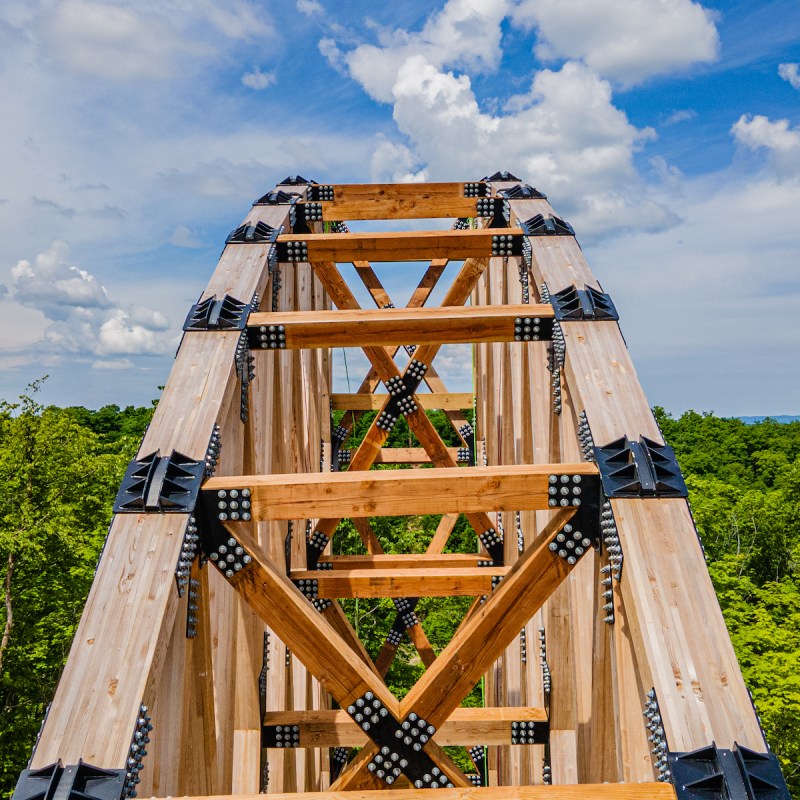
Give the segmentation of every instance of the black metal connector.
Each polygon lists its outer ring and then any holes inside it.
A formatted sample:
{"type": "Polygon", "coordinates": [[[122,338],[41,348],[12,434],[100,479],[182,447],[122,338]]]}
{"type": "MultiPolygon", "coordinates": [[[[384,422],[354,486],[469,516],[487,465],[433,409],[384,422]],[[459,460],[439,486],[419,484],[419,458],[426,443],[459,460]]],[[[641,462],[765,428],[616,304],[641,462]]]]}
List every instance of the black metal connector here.
{"type": "Polygon", "coordinates": [[[575,236],[574,230],[571,225],[560,218],[556,216],[545,216],[540,213],[523,222],[519,222],[519,226],[525,230],[527,236],[564,235],[575,236]]]}
{"type": "Polygon", "coordinates": [[[634,442],[625,437],[601,447],[594,447],[594,456],[599,469],[605,495],[610,498],[640,498],[687,497],[688,491],[672,448],[641,436],[638,442],[634,442]]]}
{"type": "Polygon", "coordinates": [[[521,179],[507,171],[498,171],[493,174],[482,179],[485,182],[503,182],[518,181],[521,179]]]}
{"type": "Polygon", "coordinates": [[[125,769],[103,769],[92,766],[80,760],[77,765],[63,766],[60,760],[58,762],[39,769],[26,769],[21,772],[11,800],[118,800],[125,796],[125,769]]]}
{"type": "Polygon", "coordinates": [[[236,243],[245,244],[255,243],[274,242],[281,231],[261,221],[254,224],[244,224],[233,230],[226,239],[226,244],[236,243]]]}
{"type": "Polygon", "coordinates": [[[556,319],[560,321],[579,320],[586,320],[615,321],[619,319],[618,313],[609,295],[591,287],[578,288],[577,286],[571,286],[551,295],[550,300],[553,306],[556,319]]]}
{"type": "Polygon", "coordinates": [[[509,200],[536,199],[547,199],[546,195],[528,184],[519,184],[500,191],[498,194],[509,200]]]}
{"type": "Polygon", "coordinates": [[[194,510],[206,466],[205,460],[196,460],[173,450],[170,456],[161,456],[159,450],[139,460],[133,459],[127,468],[113,507],[114,513],[137,513],[150,512],[173,513],[190,513],[194,510]]]}
{"type": "Polygon", "coordinates": [[[215,295],[192,306],[183,326],[183,331],[205,331],[212,330],[216,331],[241,330],[245,328],[248,317],[252,309],[251,304],[245,303],[226,294],[220,299],[215,295]]]}
{"type": "Polygon", "coordinates": [[[283,190],[274,190],[267,193],[254,202],[253,205],[286,205],[295,203],[298,198],[298,194],[284,192],[283,190]]]}
{"type": "Polygon", "coordinates": [[[733,750],[717,748],[714,744],[692,752],[667,754],[671,778],[678,800],[790,800],[790,794],[775,753],[758,753],[735,743],[733,750]]]}

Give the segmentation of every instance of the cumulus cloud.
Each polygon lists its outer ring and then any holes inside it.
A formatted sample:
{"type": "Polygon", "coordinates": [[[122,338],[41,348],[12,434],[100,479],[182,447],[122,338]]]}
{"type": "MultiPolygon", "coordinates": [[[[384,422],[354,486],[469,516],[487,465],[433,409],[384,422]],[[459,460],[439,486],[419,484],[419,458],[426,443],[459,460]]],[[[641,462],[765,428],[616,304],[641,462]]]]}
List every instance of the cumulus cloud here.
{"type": "Polygon", "coordinates": [[[49,322],[44,332],[44,340],[49,352],[104,356],[115,356],[131,354],[162,354],[172,346],[168,320],[161,313],[137,306],[123,307],[113,301],[104,287],[89,272],[69,263],[69,247],[64,241],[56,240],[32,261],[21,259],[11,270],[12,284],[11,299],[20,305],[40,311],[49,322]]]}
{"type": "MultiPolygon", "coordinates": [[[[399,71],[408,60],[418,57],[437,67],[451,65],[467,68],[474,72],[491,70],[497,66],[502,54],[500,24],[511,8],[509,0],[449,0],[442,10],[430,17],[420,32],[410,33],[401,29],[379,30],[379,46],[363,44],[346,54],[344,60],[352,77],[360,83],[371,97],[382,102],[392,102],[392,89],[399,71]]],[[[333,63],[338,54],[338,49],[327,43],[323,52],[333,63]]]]}
{"type": "Polygon", "coordinates": [[[651,77],[687,68],[693,64],[714,61],[718,55],[719,38],[711,13],[692,0],[618,0],[612,3],[600,3],[595,0],[523,0],[513,12],[513,20],[524,27],[537,27],[539,38],[535,50],[540,59],[579,59],[603,76],[626,86],[637,84],[651,77]]]}
{"type": "Polygon", "coordinates": [[[795,89],[800,90],[800,74],[799,70],[800,66],[798,63],[783,63],[779,65],[778,70],[779,76],[790,84],[795,89]]]}
{"type": "Polygon", "coordinates": [[[772,121],[766,116],[745,114],[731,127],[731,132],[737,142],[754,151],[763,150],[768,152],[771,163],[783,176],[800,175],[800,127],[791,128],[788,119],[772,121]]]}
{"type": "Polygon", "coordinates": [[[276,76],[273,70],[265,73],[257,68],[243,75],[241,79],[242,84],[254,90],[262,90],[272,85],[276,82],[276,76]]]}
{"type": "MultiPolygon", "coordinates": [[[[393,88],[394,120],[413,144],[413,154],[399,148],[401,171],[424,174],[432,180],[486,174],[486,154],[491,152],[494,163],[533,180],[557,198],[560,211],[577,215],[586,237],[618,225],[658,229],[671,225],[676,219],[667,209],[641,196],[642,185],[633,164],[633,153],[655,133],[631,125],[624,113],[612,104],[610,84],[580,63],[568,62],[558,71],[544,70],[536,74],[528,93],[517,98],[517,112],[496,116],[481,111],[467,76],[440,71],[421,56],[413,56],[401,68],[393,88]]],[[[378,156],[386,156],[387,144],[378,145],[378,156]]],[[[391,163],[389,158],[378,157],[378,163],[391,163]]]]}
{"type": "Polygon", "coordinates": [[[697,112],[693,109],[680,109],[674,111],[666,117],[663,123],[664,126],[669,126],[694,119],[698,116],[697,112]]]}

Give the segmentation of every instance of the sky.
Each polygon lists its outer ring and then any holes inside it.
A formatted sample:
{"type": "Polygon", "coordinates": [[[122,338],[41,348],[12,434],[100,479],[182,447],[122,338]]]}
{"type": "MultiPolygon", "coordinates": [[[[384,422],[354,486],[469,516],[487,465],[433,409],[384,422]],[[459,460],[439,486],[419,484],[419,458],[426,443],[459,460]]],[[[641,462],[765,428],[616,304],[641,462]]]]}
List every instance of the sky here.
{"type": "MultiPolygon", "coordinates": [[[[689,408],[726,415],[800,414],[800,4],[795,0],[458,0],[388,3],[360,0],[117,0],[2,0],[0,27],[0,397],[12,402],[30,382],[48,374],[40,399],[62,405],[149,404],[167,378],[184,318],[211,276],[227,233],[243,220],[252,201],[290,174],[330,183],[476,179],[506,169],[546,193],[555,209],[574,226],[588,261],[620,311],[622,329],[649,400],[677,414],[689,408]]],[[[452,391],[469,386],[471,361],[465,348],[445,350],[436,363],[452,391]]],[[[400,305],[403,285],[417,277],[419,266],[386,272],[387,287],[400,305]]],[[[363,359],[352,353],[347,364],[352,385],[360,384],[363,359]]]]}

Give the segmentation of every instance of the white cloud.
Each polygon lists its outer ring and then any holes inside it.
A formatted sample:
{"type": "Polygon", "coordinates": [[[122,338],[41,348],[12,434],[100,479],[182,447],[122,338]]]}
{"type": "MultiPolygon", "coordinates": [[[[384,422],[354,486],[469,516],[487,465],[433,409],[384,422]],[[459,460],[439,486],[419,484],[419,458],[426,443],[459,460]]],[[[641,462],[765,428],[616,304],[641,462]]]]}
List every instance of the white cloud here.
{"type": "Polygon", "coordinates": [[[627,86],[639,83],[648,78],[681,70],[700,62],[710,62],[717,58],[719,39],[711,13],[692,0],[616,0],[612,2],[599,2],[595,0],[523,0],[513,12],[514,21],[525,27],[537,26],[539,38],[535,51],[540,59],[580,59],[603,76],[627,86]]]}
{"type": "Polygon", "coordinates": [[[173,344],[173,338],[169,331],[169,322],[161,313],[138,306],[123,307],[113,302],[105,288],[87,271],[68,263],[69,248],[65,242],[57,240],[32,261],[21,259],[12,270],[12,300],[20,305],[41,311],[49,322],[43,333],[44,347],[51,353],[109,356],[133,354],[160,354],[168,351],[173,344]]]}
{"type": "Polygon", "coordinates": [[[322,14],[324,13],[324,7],[316,0],[296,0],[296,6],[298,11],[306,16],[312,16],[322,14]]]}
{"type": "MultiPolygon", "coordinates": [[[[420,32],[410,33],[401,29],[383,30],[379,32],[379,46],[363,44],[346,54],[344,58],[352,77],[360,83],[372,98],[391,103],[393,86],[401,68],[409,60],[422,55],[427,63],[439,67],[450,65],[464,67],[474,72],[490,71],[497,66],[502,55],[500,24],[510,9],[510,0],[449,0],[442,10],[430,17],[420,32]]],[[[334,58],[339,51],[326,43],[326,49],[334,58]]]]}
{"type": "Polygon", "coordinates": [[[244,85],[255,90],[262,90],[272,85],[276,82],[276,76],[274,71],[264,73],[258,67],[252,71],[247,73],[242,76],[241,81],[244,85]]]}
{"type": "Polygon", "coordinates": [[[800,90],[800,74],[799,70],[800,66],[798,63],[781,63],[778,68],[778,72],[780,77],[790,83],[791,86],[795,89],[800,90]]]}
{"type": "Polygon", "coordinates": [[[791,128],[788,119],[773,121],[762,115],[742,115],[738,121],[732,126],[731,131],[736,141],[750,149],[756,151],[763,149],[769,152],[770,163],[782,176],[800,174],[800,127],[791,128]]]}
{"type": "Polygon", "coordinates": [[[386,180],[399,183],[419,182],[427,180],[427,171],[421,168],[415,155],[407,146],[388,140],[384,135],[379,135],[371,162],[371,174],[376,181],[386,180]]]}
{"type": "MultiPolygon", "coordinates": [[[[662,228],[675,222],[675,216],[643,195],[643,185],[633,165],[633,153],[656,134],[650,129],[641,130],[630,124],[625,114],[612,104],[610,85],[580,63],[568,62],[558,71],[544,70],[536,74],[529,92],[517,99],[517,111],[503,116],[486,114],[479,107],[468,76],[442,72],[419,55],[409,58],[401,68],[393,88],[394,120],[413,145],[413,152],[399,148],[401,171],[426,174],[432,180],[454,179],[468,174],[477,178],[500,166],[525,177],[548,190],[562,213],[574,215],[586,237],[618,227],[662,228]]],[[[378,143],[377,164],[389,163],[386,143],[378,143]]]]}

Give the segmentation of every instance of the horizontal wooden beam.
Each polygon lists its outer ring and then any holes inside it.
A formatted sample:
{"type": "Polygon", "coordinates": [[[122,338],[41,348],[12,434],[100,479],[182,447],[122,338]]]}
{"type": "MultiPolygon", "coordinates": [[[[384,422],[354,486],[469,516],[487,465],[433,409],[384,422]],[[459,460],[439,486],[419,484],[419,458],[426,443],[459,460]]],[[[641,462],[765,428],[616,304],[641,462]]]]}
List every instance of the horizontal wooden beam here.
{"type": "Polygon", "coordinates": [[[398,232],[282,235],[278,237],[280,261],[287,261],[286,244],[305,242],[307,255],[292,259],[296,261],[325,262],[344,262],[365,261],[378,262],[428,260],[440,258],[455,260],[474,258],[486,258],[493,255],[493,242],[497,236],[521,237],[524,232],[518,228],[492,228],[484,229],[434,231],[406,231],[398,232]]]}
{"type": "Polygon", "coordinates": [[[323,570],[297,570],[290,573],[292,581],[316,581],[317,596],[324,598],[376,598],[478,596],[491,594],[493,579],[500,579],[506,575],[509,567],[441,567],[433,568],[424,567],[420,568],[387,568],[323,570]]]}
{"type": "MultiPolygon", "coordinates": [[[[440,393],[420,393],[416,395],[418,404],[425,410],[440,409],[445,411],[471,409],[474,403],[474,395],[470,393],[440,393]]],[[[354,393],[356,394],[331,394],[331,408],[335,410],[376,411],[381,409],[386,399],[386,394],[381,394],[354,393]]]]}
{"type": "Polygon", "coordinates": [[[529,340],[548,340],[552,338],[553,307],[549,305],[533,305],[522,304],[499,306],[466,306],[340,310],[301,312],[252,313],[247,321],[251,347],[295,349],[408,344],[433,344],[507,342],[519,340],[527,333],[529,340]]]}
{"type": "Polygon", "coordinates": [[[550,475],[578,477],[578,482],[568,481],[564,487],[579,487],[584,478],[597,475],[597,468],[593,463],[583,462],[572,464],[544,464],[507,466],[367,471],[212,477],[203,485],[203,494],[215,510],[220,502],[236,501],[237,506],[220,509],[220,513],[237,513],[236,517],[227,516],[227,520],[239,520],[243,511],[256,520],[382,516],[524,510],[545,510],[549,508],[550,475]],[[243,501],[250,504],[249,508],[240,505],[243,501]]]}
{"type": "MultiPolygon", "coordinates": [[[[374,460],[373,464],[428,464],[432,463],[429,455],[423,448],[406,448],[382,447],[378,452],[374,460]]],[[[447,448],[447,451],[453,460],[457,461],[459,456],[459,448],[447,448]]]]}
{"type": "MultiPolygon", "coordinates": [[[[441,746],[474,745],[510,745],[512,736],[512,722],[531,722],[543,724],[548,720],[545,708],[525,707],[487,708],[457,708],[435,734],[434,739],[441,746]]],[[[369,741],[367,736],[344,710],[322,710],[318,711],[290,711],[268,712],[263,721],[265,726],[299,726],[299,747],[362,747],[369,741]]]]}
{"type": "Polygon", "coordinates": [[[337,570],[406,569],[416,567],[434,569],[461,568],[477,567],[479,561],[485,560],[485,555],[457,553],[452,554],[434,553],[404,553],[396,554],[322,556],[317,563],[326,565],[320,568],[337,570]]]}
{"type": "Polygon", "coordinates": [[[434,197],[421,193],[420,195],[400,198],[387,198],[376,200],[359,199],[326,201],[322,203],[322,221],[359,220],[411,219],[462,218],[473,218],[477,216],[476,198],[454,197],[434,197]]]}
{"type": "MultiPolygon", "coordinates": [[[[676,800],[675,788],[669,783],[652,782],[648,783],[619,783],[519,786],[440,789],[433,790],[427,789],[392,789],[392,800],[429,800],[434,797],[438,800],[676,800]]],[[[386,800],[387,794],[385,789],[313,792],[300,794],[292,793],[269,794],[270,800],[349,800],[386,800]]],[[[239,794],[236,800],[263,800],[263,794],[239,794]]],[[[186,800],[227,800],[229,794],[210,797],[187,798],[186,800]]]]}
{"type": "MultiPolygon", "coordinates": [[[[374,184],[332,184],[334,202],[343,201],[369,201],[378,203],[396,200],[407,200],[415,198],[446,199],[465,198],[465,182],[432,182],[428,183],[396,183],[374,184]]],[[[477,187],[479,191],[485,191],[483,182],[477,181],[470,184],[477,187]]]]}

